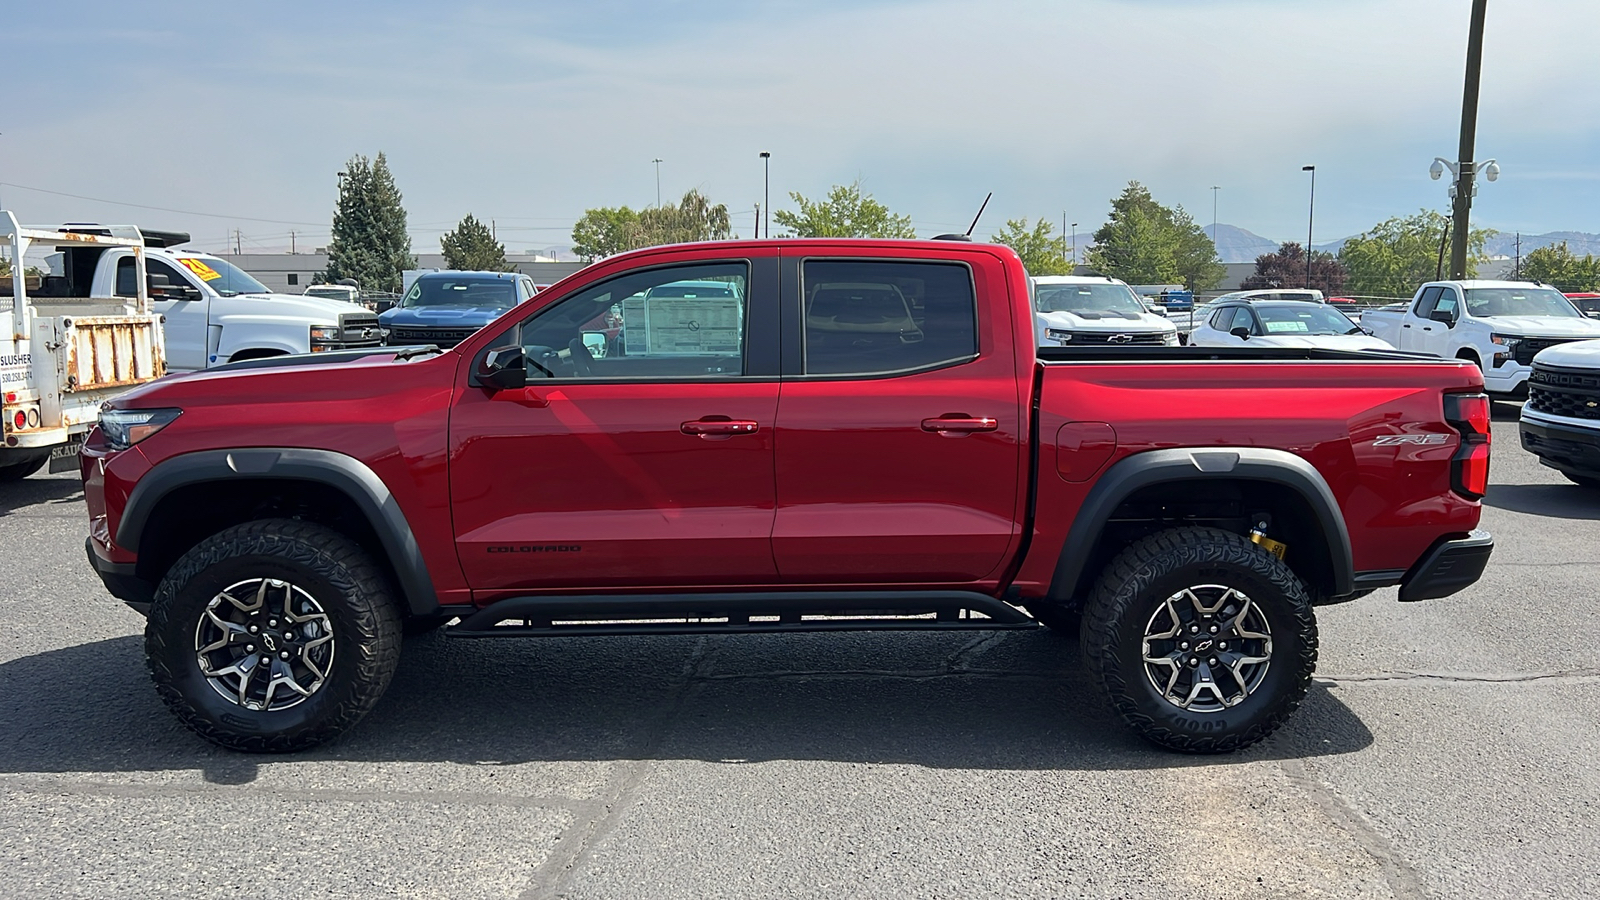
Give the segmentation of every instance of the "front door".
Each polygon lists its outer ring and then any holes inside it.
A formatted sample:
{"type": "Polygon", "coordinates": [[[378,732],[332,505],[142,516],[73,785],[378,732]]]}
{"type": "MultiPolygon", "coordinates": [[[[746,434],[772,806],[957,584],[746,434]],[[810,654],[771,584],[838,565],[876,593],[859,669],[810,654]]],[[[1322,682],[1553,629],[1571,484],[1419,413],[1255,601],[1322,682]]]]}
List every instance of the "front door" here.
{"type": "Polygon", "coordinates": [[[991,257],[974,255],[972,265],[937,260],[785,259],[786,331],[799,339],[786,346],[787,363],[777,422],[777,514],[773,544],[780,574],[790,584],[969,583],[997,576],[1017,535],[1021,512],[1023,402],[1009,318],[976,307],[975,290],[1002,299],[1008,292],[1001,267],[991,257]]]}
{"type": "MultiPolygon", "coordinates": [[[[165,317],[163,326],[167,370],[177,372],[190,371],[205,368],[207,363],[208,312],[210,292],[196,285],[166,260],[146,255],[146,276],[164,275],[172,288],[196,287],[199,292],[197,299],[167,299],[151,293],[153,310],[165,317]]],[[[117,260],[116,292],[119,297],[137,297],[135,260],[130,255],[117,260]]]]}
{"type": "MultiPolygon", "coordinates": [[[[463,382],[451,418],[450,475],[455,534],[463,568],[474,591],[768,585],[777,578],[770,540],[774,513],[773,450],[778,387],[776,257],[768,256],[621,272],[558,300],[513,323],[496,323],[502,334],[488,345],[520,345],[526,357],[527,388],[496,390],[463,382]]],[[[485,357],[481,352],[465,366],[470,371],[485,357]]]]}

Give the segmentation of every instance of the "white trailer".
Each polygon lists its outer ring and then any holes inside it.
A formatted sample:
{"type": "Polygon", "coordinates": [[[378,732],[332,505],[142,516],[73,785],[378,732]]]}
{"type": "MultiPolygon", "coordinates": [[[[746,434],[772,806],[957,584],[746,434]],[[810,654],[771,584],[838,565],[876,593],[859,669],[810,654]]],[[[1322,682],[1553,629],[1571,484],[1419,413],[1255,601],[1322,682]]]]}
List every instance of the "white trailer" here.
{"type": "Polygon", "coordinates": [[[100,228],[94,233],[21,227],[11,211],[0,210],[0,240],[9,246],[13,276],[0,282],[12,298],[8,309],[0,307],[0,457],[0,482],[20,479],[49,463],[50,472],[76,470],[82,440],[97,422],[101,404],[120,393],[166,373],[162,317],[152,310],[146,277],[143,235],[133,227],[100,228]],[[36,243],[60,250],[77,247],[133,248],[137,293],[129,297],[91,297],[87,281],[70,272],[47,276],[48,296],[30,298],[25,270],[27,250],[36,243]]]}

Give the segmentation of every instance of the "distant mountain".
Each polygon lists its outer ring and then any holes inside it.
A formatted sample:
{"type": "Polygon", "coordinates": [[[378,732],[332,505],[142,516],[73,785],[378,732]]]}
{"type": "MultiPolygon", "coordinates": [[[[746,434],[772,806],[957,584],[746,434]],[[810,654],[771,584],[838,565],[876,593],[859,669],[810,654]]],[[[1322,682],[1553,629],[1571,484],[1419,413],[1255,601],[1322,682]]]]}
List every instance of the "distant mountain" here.
{"type": "Polygon", "coordinates": [[[1277,252],[1281,243],[1260,236],[1241,228],[1219,222],[1213,235],[1211,225],[1204,226],[1203,231],[1215,242],[1220,261],[1224,263],[1253,263],[1259,255],[1277,252]]]}
{"type": "MultiPolygon", "coordinates": [[[[1591,255],[1600,256],[1600,234],[1569,231],[1559,231],[1538,235],[1522,234],[1520,252],[1524,257],[1532,250],[1565,242],[1571,252],[1578,256],[1591,255]]],[[[1517,244],[1518,238],[1514,232],[1502,232],[1486,242],[1486,253],[1491,256],[1515,257],[1518,252],[1517,244]]]]}

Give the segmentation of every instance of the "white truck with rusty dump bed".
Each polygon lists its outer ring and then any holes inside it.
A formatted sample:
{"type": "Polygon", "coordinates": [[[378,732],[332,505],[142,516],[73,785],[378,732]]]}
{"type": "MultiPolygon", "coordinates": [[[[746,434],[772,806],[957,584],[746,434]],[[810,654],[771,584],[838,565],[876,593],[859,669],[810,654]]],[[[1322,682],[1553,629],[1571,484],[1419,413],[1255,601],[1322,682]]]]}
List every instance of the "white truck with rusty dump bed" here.
{"type": "Polygon", "coordinates": [[[0,210],[0,239],[8,248],[14,276],[0,279],[0,285],[12,302],[0,307],[0,430],[0,482],[19,480],[49,463],[51,472],[75,470],[83,437],[97,424],[101,403],[126,390],[161,377],[165,372],[164,337],[161,316],[153,310],[147,289],[143,235],[135,228],[109,229],[107,234],[87,234],[55,229],[22,228],[12,212],[0,210]],[[37,244],[64,250],[70,247],[114,248],[131,252],[137,274],[137,291],[130,297],[94,297],[86,280],[80,285],[69,272],[50,277],[60,296],[29,298],[25,259],[30,246],[37,244]]]}

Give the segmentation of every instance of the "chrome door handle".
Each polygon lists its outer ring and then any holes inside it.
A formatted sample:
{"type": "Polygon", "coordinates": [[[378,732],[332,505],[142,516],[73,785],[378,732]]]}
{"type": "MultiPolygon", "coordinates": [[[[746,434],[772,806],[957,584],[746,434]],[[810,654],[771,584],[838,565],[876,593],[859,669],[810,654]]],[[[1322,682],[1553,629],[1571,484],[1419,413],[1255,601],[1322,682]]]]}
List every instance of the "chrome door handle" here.
{"type": "Polygon", "coordinates": [[[922,430],[932,433],[949,434],[962,434],[997,431],[999,423],[997,419],[989,417],[975,417],[964,414],[946,414],[940,417],[924,419],[920,422],[922,430]]]}
{"type": "Polygon", "coordinates": [[[759,423],[752,420],[736,420],[722,416],[707,416],[700,419],[683,422],[680,426],[680,430],[683,434],[706,438],[729,437],[734,435],[753,434],[759,430],[759,423]]]}

